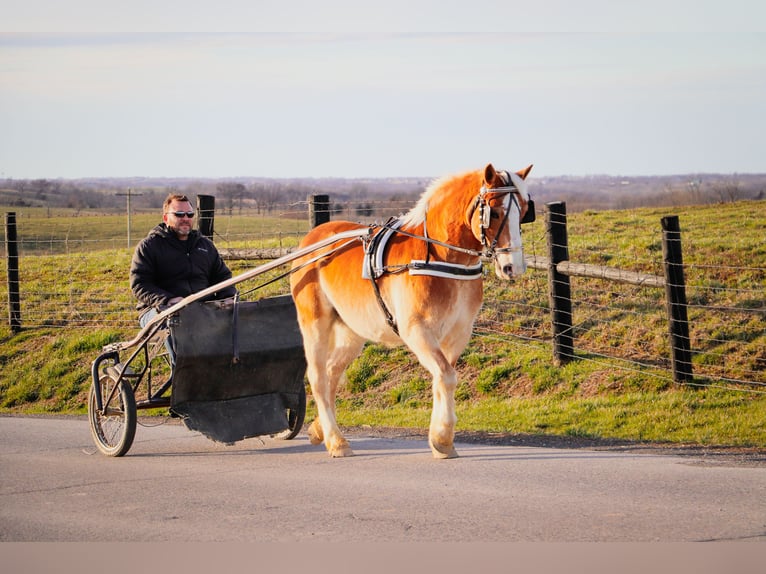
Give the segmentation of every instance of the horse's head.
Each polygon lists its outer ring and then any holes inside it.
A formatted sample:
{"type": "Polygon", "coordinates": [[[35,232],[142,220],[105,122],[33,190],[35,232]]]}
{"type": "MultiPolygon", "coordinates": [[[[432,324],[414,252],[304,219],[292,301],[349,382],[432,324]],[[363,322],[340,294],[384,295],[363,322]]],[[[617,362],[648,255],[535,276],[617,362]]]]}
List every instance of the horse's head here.
{"type": "MultiPolygon", "coordinates": [[[[484,170],[484,180],[478,196],[469,209],[468,218],[474,236],[481,242],[485,256],[490,257],[494,260],[496,274],[499,278],[507,280],[526,272],[526,264],[522,248],[521,221],[531,218],[527,215],[530,208],[530,199],[525,181],[533,165],[517,172],[498,171],[489,163],[484,170]]],[[[532,206],[531,217],[535,213],[532,206]]]]}

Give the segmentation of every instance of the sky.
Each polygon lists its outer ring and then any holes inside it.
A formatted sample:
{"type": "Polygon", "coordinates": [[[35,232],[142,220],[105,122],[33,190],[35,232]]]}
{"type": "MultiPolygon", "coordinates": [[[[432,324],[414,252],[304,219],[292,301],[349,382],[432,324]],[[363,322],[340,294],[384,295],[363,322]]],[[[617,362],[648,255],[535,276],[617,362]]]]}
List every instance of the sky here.
{"type": "Polygon", "coordinates": [[[647,175],[766,172],[766,4],[762,0],[696,1],[543,0],[531,1],[390,0],[374,3],[339,0],[98,1],[0,0],[0,178],[163,177],[331,177],[356,178],[440,176],[494,164],[497,168],[517,170],[534,163],[533,176],[590,175],[647,175]]]}

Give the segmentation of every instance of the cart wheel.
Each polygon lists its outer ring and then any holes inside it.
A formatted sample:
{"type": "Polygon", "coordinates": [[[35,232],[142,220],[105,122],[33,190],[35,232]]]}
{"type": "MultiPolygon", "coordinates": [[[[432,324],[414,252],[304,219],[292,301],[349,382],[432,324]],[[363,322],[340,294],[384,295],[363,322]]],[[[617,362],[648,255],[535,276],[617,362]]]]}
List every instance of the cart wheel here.
{"type": "MultiPolygon", "coordinates": [[[[89,421],[92,435],[98,449],[106,456],[119,457],[127,453],[131,446],[135,435],[137,420],[137,412],[135,399],[133,391],[129,383],[123,380],[120,384],[118,391],[109,404],[104,404],[104,412],[98,412],[95,393],[92,385],[89,393],[88,406],[89,421]]],[[[119,378],[119,371],[114,367],[108,367],[99,380],[102,400],[106,401],[119,378]]]]}
{"type": "Polygon", "coordinates": [[[276,434],[272,435],[274,438],[284,440],[290,440],[296,437],[301,430],[304,422],[306,409],[306,393],[305,386],[301,386],[301,390],[299,396],[299,403],[297,409],[287,409],[288,429],[276,434]]]}

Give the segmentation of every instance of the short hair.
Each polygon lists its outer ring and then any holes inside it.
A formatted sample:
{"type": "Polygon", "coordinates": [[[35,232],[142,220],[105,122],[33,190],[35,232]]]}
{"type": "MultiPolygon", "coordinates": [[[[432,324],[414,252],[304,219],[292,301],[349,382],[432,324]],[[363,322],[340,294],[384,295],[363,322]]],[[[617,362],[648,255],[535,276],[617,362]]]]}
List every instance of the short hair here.
{"type": "Polygon", "coordinates": [[[163,206],[163,213],[167,212],[167,210],[171,203],[175,201],[182,202],[187,202],[191,203],[188,197],[184,194],[174,193],[170,193],[164,201],[163,206]]]}

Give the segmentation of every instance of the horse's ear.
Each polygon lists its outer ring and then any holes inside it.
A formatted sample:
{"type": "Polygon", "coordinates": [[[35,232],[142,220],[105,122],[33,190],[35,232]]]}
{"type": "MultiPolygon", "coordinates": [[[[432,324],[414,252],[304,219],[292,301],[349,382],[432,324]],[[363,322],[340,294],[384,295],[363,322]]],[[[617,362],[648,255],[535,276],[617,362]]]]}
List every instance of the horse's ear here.
{"type": "Polygon", "coordinates": [[[534,164],[530,164],[530,165],[523,169],[516,172],[522,179],[526,179],[526,178],[531,171],[534,164]]]}
{"type": "Polygon", "coordinates": [[[490,184],[495,180],[496,175],[496,171],[491,163],[486,165],[484,172],[484,179],[485,183],[490,184]]]}

